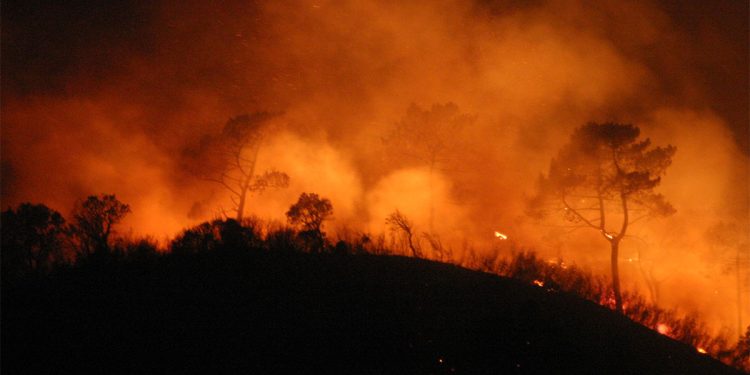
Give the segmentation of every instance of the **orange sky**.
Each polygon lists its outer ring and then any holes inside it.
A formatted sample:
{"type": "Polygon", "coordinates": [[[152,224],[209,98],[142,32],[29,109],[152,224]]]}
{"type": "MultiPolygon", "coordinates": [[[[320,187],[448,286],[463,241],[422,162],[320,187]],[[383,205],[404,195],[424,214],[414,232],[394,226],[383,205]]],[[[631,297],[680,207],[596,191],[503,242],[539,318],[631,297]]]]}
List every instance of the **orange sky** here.
{"type": "MultiPolygon", "coordinates": [[[[336,2],[320,0],[287,3],[227,1],[220,8],[203,1],[100,4],[77,0],[61,5],[44,2],[4,2],[2,16],[2,206],[28,201],[45,203],[67,215],[75,200],[91,194],[114,193],[134,211],[120,230],[164,238],[230,208],[226,191],[187,172],[184,155],[205,135],[216,134],[230,117],[254,111],[283,112],[281,130],[262,147],[259,168],[285,170],[291,177],[290,188],[253,197],[247,213],[278,220],[301,192],[315,192],[332,200],[335,214],[329,227],[374,232],[385,231],[385,216],[397,208],[424,230],[428,227],[426,191],[431,182],[436,204],[434,229],[458,251],[468,243],[488,250],[496,229],[548,256],[558,256],[606,272],[607,244],[583,232],[563,235],[523,216],[524,198],[533,193],[537,179],[573,128],[589,121],[633,122],[657,145],[674,144],[678,151],[660,189],[679,211],[675,216],[632,229],[637,238],[623,244],[624,259],[639,251],[662,284],[664,303],[698,311],[718,324],[733,327],[735,318],[733,273],[726,267],[733,249],[718,247],[705,233],[719,222],[731,222],[747,229],[750,208],[748,127],[748,4],[738,1],[646,2],[522,1],[350,1],[336,2]],[[459,140],[468,147],[431,178],[426,166],[394,155],[381,142],[413,103],[423,109],[450,102],[475,120],[459,140]]],[[[623,264],[624,287],[643,287],[642,270],[623,264]]],[[[747,292],[744,321],[750,324],[750,296],[747,292]]],[[[748,241],[747,233],[738,233],[737,244],[748,241]]]]}

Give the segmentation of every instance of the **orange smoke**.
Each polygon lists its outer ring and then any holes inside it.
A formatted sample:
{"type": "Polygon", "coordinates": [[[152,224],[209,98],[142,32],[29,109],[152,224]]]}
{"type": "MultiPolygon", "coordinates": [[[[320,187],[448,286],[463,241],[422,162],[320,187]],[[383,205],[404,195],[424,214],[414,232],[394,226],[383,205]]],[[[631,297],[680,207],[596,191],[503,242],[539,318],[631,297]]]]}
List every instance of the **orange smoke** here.
{"type": "Polygon", "coordinates": [[[716,329],[750,323],[750,297],[735,303],[736,290],[748,295],[750,272],[743,267],[738,283],[729,260],[747,239],[750,205],[747,106],[747,11],[728,9],[744,2],[716,2],[703,6],[656,1],[638,2],[603,1],[594,6],[579,1],[507,2],[479,1],[367,1],[225,2],[220,8],[205,1],[159,2],[115,14],[130,17],[120,23],[83,22],[67,34],[55,28],[64,22],[27,25],[3,12],[2,161],[2,202],[5,207],[27,201],[43,202],[66,214],[76,200],[91,194],[114,193],[134,211],[120,231],[168,237],[187,226],[221,215],[232,205],[222,187],[196,178],[185,168],[186,154],[205,135],[217,134],[229,117],[257,111],[279,112],[284,129],[268,139],[260,152],[258,170],[277,169],[290,174],[290,188],[252,196],[247,213],[279,221],[301,191],[315,192],[333,201],[334,219],[325,225],[375,233],[385,232],[385,217],[397,209],[414,222],[420,232],[431,231],[461,259],[467,249],[496,256],[498,237],[488,236],[498,228],[512,228],[512,240],[553,258],[608,274],[608,255],[599,235],[540,225],[524,215],[524,201],[572,129],[588,121],[634,122],[657,145],[674,144],[678,151],[659,189],[679,212],[672,218],[635,225],[621,245],[623,286],[666,306],[696,312],[710,320],[716,329]],[[477,121],[454,139],[468,146],[433,173],[423,164],[398,159],[381,142],[412,104],[424,109],[450,102],[477,121]],[[721,221],[738,223],[734,243],[719,245],[704,234],[721,221]],[[69,51],[50,46],[48,38],[75,34],[83,39],[69,51]]]}

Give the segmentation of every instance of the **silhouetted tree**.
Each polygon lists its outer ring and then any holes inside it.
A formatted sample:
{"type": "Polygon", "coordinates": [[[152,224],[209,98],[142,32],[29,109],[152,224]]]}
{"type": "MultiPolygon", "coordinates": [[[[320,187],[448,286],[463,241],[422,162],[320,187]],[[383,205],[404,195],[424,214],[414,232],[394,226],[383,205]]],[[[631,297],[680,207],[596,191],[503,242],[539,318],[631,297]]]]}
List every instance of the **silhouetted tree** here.
{"type": "Polygon", "coordinates": [[[242,226],[235,219],[229,219],[225,220],[214,220],[210,222],[205,222],[197,226],[186,229],[181,233],[171,242],[170,247],[171,251],[176,254],[187,254],[207,251],[236,250],[255,248],[260,246],[257,235],[252,228],[242,226]]]}
{"type": "Polygon", "coordinates": [[[223,250],[248,250],[259,246],[256,240],[257,238],[253,228],[243,226],[237,221],[233,219],[229,219],[219,222],[219,233],[223,250]]]}
{"type": "Polygon", "coordinates": [[[214,250],[216,245],[218,242],[219,234],[215,230],[214,226],[212,226],[210,222],[204,222],[194,227],[186,229],[172,240],[170,244],[170,249],[173,254],[185,254],[196,253],[202,251],[209,251],[214,250]]]}
{"type": "Polygon", "coordinates": [[[260,193],[270,188],[286,188],[289,183],[289,176],[282,172],[271,170],[260,173],[256,172],[259,152],[264,142],[271,130],[270,120],[277,115],[264,112],[259,112],[251,115],[241,115],[228,120],[219,136],[210,136],[204,137],[195,154],[191,162],[199,167],[193,169],[201,178],[218,183],[230,192],[236,220],[242,222],[246,205],[250,194],[255,193],[260,193]]]}
{"type": "Polygon", "coordinates": [[[619,245],[626,234],[629,226],[641,219],[651,216],[665,216],[675,213],[674,209],[661,194],[654,193],[654,189],[660,182],[676,150],[673,146],[651,148],[650,139],[639,140],[640,128],[629,124],[607,123],[589,123],[576,129],[568,142],[551,162],[548,174],[540,177],[538,194],[529,201],[529,212],[532,216],[541,217],[550,212],[560,213],[574,228],[585,227],[597,230],[610,245],[612,279],[616,310],[622,313],[622,299],[619,280],[618,257],[619,245]]]}
{"type": "Polygon", "coordinates": [[[143,237],[141,238],[127,238],[117,242],[115,246],[125,257],[126,260],[131,262],[143,264],[149,264],[160,256],[158,243],[153,237],[143,237]]]}
{"type": "Polygon", "coordinates": [[[286,214],[290,223],[294,225],[300,225],[302,230],[315,231],[321,231],[322,224],[333,212],[331,201],[326,198],[320,198],[316,193],[302,193],[295,204],[292,205],[286,214]]]}
{"type": "Polygon", "coordinates": [[[97,252],[102,253],[109,253],[111,249],[110,244],[110,237],[113,232],[113,227],[123,219],[127,214],[131,212],[129,205],[122,203],[113,195],[102,195],[98,196],[90,196],[86,199],[77,203],[73,213],[74,224],[72,228],[75,235],[79,241],[80,250],[82,255],[87,256],[97,252]]]}
{"type": "Polygon", "coordinates": [[[10,208],[2,212],[2,218],[0,222],[0,231],[2,235],[2,271],[5,277],[18,277],[33,271],[39,270],[43,271],[48,270],[53,260],[62,258],[62,248],[65,231],[65,220],[58,212],[42,204],[23,203],[15,210],[10,208]]]}
{"type": "Polygon", "coordinates": [[[266,246],[269,250],[284,252],[291,252],[300,251],[304,248],[300,241],[293,228],[285,227],[280,227],[268,232],[265,242],[266,246]]]}
{"type": "Polygon", "coordinates": [[[465,151],[460,141],[462,135],[475,121],[474,117],[460,112],[458,106],[453,103],[435,104],[427,111],[414,104],[409,107],[404,117],[396,123],[391,132],[384,138],[384,142],[391,153],[395,154],[402,158],[406,157],[422,165],[427,165],[429,172],[429,200],[430,204],[429,221],[430,231],[433,231],[434,213],[434,172],[438,169],[446,167],[448,163],[455,160],[457,156],[465,151]]]}
{"type": "Polygon", "coordinates": [[[730,363],[734,366],[746,372],[750,372],[750,326],[747,326],[745,333],[740,338],[734,349],[730,359],[730,363]]]}
{"type": "Polygon", "coordinates": [[[747,271],[750,267],[750,239],[748,233],[750,233],[746,220],[742,221],[725,222],[721,221],[708,228],[705,234],[709,243],[716,250],[718,254],[714,254],[714,258],[720,260],[723,264],[725,272],[735,272],[736,290],[737,320],[737,335],[741,336],[744,325],[742,321],[743,307],[743,273],[747,274],[747,271]]]}
{"type": "Polygon", "coordinates": [[[302,193],[296,203],[291,206],[286,215],[290,224],[300,227],[300,236],[310,245],[310,249],[314,251],[319,251],[322,247],[325,235],[322,229],[323,222],[331,216],[333,212],[331,201],[325,198],[320,198],[316,193],[302,193]]]}
{"type": "Polygon", "coordinates": [[[413,257],[417,258],[421,256],[421,248],[418,237],[416,237],[413,223],[404,215],[400,211],[396,210],[388,216],[385,221],[389,228],[394,234],[401,233],[403,240],[407,245],[411,252],[413,257]]]}

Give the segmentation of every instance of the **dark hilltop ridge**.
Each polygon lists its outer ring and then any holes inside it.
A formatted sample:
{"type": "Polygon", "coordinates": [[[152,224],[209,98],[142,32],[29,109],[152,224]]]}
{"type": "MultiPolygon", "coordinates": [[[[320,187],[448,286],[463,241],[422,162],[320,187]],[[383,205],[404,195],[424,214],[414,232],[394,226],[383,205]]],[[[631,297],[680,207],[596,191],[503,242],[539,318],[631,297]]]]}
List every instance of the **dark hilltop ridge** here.
{"type": "Polygon", "coordinates": [[[566,293],[552,291],[510,279],[437,262],[397,256],[313,254],[290,252],[257,252],[221,251],[192,254],[171,254],[143,264],[123,262],[94,263],[60,271],[51,276],[3,287],[2,326],[2,374],[85,373],[117,374],[204,373],[429,374],[739,374],[738,370],[591,302],[566,293]]]}

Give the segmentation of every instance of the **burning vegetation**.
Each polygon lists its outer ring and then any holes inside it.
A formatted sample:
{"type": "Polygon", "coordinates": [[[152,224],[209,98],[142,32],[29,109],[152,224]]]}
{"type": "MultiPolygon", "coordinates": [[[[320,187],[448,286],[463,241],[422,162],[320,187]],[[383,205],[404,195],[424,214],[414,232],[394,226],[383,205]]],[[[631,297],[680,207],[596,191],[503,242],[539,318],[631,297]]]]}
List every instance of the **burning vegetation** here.
{"type": "Polygon", "coordinates": [[[290,227],[256,218],[215,220],[184,230],[163,248],[153,239],[116,236],[115,226],[130,212],[128,207],[112,195],[90,196],[77,207],[73,223],[67,224],[61,215],[43,205],[25,204],[3,212],[2,244],[4,253],[2,263],[3,287],[12,291],[39,277],[59,277],[71,267],[87,270],[118,264],[149,268],[174,257],[213,256],[217,254],[256,254],[260,252],[302,253],[339,256],[388,255],[406,255],[416,258],[425,257],[518,280],[535,286],[549,293],[566,293],[598,303],[664,335],[692,346],[700,353],[710,355],[740,369],[750,369],[747,349],[747,333],[733,346],[726,336],[714,335],[698,317],[675,310],[667,310],[647,301],[635,291],[627,291],[618,298],[611,282],[587,269],[566,265],[561,259],[545,261],[511,243],[509,256],[498,252],[489,258],[470,251],[471,256],[460,259],[454,258],[452,250],[426,232],[419,237],[414,226],[401,212],[395,211],[385,220],[392,230],[390,242],[382,235],[374,239],[367,233],[343,235],[339,231],[337,240],[331,239],[322,228],[334,211],[330,201],[313,193],[303,193],[286,213],[290,227]],[[427,253],[422,251],[423,239],[429,245],[427,253]]]}
{"type": "Polygon", "coordinates": [[[750,320],[750,169],[748,139],[747,4],[742,2],[656,1],[624,3],[464,1],[446,0],[408,3],[371,1],[316,2],[228,1],[218,8],[201,1],[117,5],[39,6],[10,1],[3,5],[2,148],[3,276],[17,279],[100,254],[182,253],[252,242],[310,252],[355,252],[399,254],[447,262],[520,279],[550,293],[567,291],[616,310],[653,329],[729,362],[724,352],[742,337],[750,320]]]}

